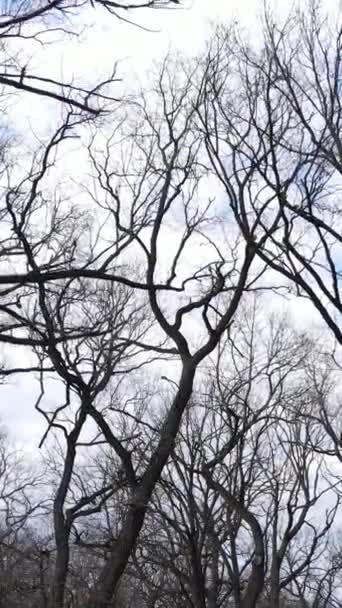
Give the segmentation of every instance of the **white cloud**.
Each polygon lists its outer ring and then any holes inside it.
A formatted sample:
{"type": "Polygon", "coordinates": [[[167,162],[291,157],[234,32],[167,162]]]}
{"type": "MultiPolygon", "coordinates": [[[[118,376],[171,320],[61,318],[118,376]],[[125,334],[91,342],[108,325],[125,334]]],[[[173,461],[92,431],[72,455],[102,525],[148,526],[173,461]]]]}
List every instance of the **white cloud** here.
{"type": "MultiPolygon", "coordinates": [[[[210,0],[195,0],[190,9],[147,12],[136,16],[136,20],[156,31],[152,33],[111,18],[106,11],[93,12],[89,10],[86,15],[87,26],[77,41],[72,37],[60,43],[42,48],[38,46],[30,47],[32,58],[32,65],[38,74],[64,79],[80,77],[84,81],[93,83],[110,71],[115,61],[122,60],[120,71],[124,79],[122,85],[118,85],[118,92],[131,84],[136,74],[143,81],[145,72],[152,61],[161,59],[171,45],[190,55],[196,53],[210,34],[211,21],[238,18],[247,26],[251,35],[259,36],[256,14],[261,12],[262,4],[248,0],[210,0]]],[[[11,386],[2,390],[3,404],[0,414],[5,423],[14,428],[18,438],[27,441],[29,437],[40,436],[41,428],[37,421],[37,416],[32,414],[32,406],[35,392],[34,380],[19,379],[17,387],[11,386]]],[[[19,106],[13,105],[12,112],[13,119],[23,132],[28,133],[28,126],[35,134],[54,127],[57,105],[27,94],[23,96],[19,106]]],[[[298,321],[309,324],[313,317],[312,304],[296,299],[289,307],[298,321]]],[[[291,4],[288,2],[272,2],[275,14],[283,14],[291,4]]],[[[335,8],[342,3],[330,2],[335,8]]]]}

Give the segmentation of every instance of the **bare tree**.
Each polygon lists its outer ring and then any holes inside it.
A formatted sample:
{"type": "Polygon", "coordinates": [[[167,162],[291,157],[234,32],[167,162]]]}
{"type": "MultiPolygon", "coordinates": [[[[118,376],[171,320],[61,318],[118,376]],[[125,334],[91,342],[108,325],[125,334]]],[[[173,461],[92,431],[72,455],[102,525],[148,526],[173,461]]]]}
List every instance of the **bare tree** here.
{"type": "Polygon", "coordinates": [[[221,181],[229,204],[241,232],[263,262],[286,279],[290,291],[311,301],[340,344],[342,339],[338,318],[342,311],[340,292],[341,218],[339,198],[341,142],[340,136],[341,105],[339,84],[341,76],[341,27],[321,12],[320,3],[313,1],[301,10],[294,9],[283,24],[277,22],[269,9],[264,13],[261,44],[246,41],[236,28],[218,28],[206,51],[205,66],[201,80],[202,102],[198,112],[200,130],[204,133],[211,167],[221,181]]]}
{"type": "Polygon", "coordinates": [[[150,93],[132,101],[135,117],[131,125],[126,121],[108,143],[102,158],[94,154],[96,140],[92,145],[90,152],[98,182],[104,194],[101,204],[109,213],[115,224],[115,233],[130,245],[135,258],[139,257],[146,282],[139,285],[147,292],[150,309],[157,324],[161,343],[166,342],[163,353],[178,357],[179,380],[174,385],[174,393],[167,407],[156,444],[138,481],[132,485],[132,495],[119,535],[90,600],[90,606],[105,606],[118,582],[139,534],[153,490],[173,449],[182,417],[192,393],[196,370],[204,359],[214,350],[231,322],[243,295],[259,278],[250,271],[254,255],[247,246],[239,260],[235,252],[223,241],[222,250],[212,240],[210,214],[212,204],[210,200],[202,200],[198,193],[202,170],[197,158],[200,143],[192,128],[198,94],[192,89],[190,80],[182,83],[175,81],[170,90],[171,67],[164,63],[155,86],[150,93]],[[200,242],[207,248],[206,260],[187,271],[184,258],[191,246],[200,246],[200,242]],[[192,345],[185,332],[187,319],[193,318],[195,311],[199,319],[197,344],[192,345]],[[172,221],[176,221],[177,229],[169,252],[170,258],[166,266],[160,249],[172,226],[172,221]],[[122,143],[124,139],[121,168],[114,155],[116,139],[122,143]],[[132,222],[136,223],[138,231],[132,230],[132,222]]]}
{"type": "Polygon", "coordinates": [[[37,95],[55,100],[77,111],[96,116],[100,114],[109,102],[117,101],[112,85],[117,81],[115,63],[112,72],[105,80],[97,80],[88,87],[68,81],[62,82],[47,74],[38,74],[30,69],[30,56],[34,46],[44,50],[45,45],[53,43],[56,38],[62,41],[69,36],[73,37],[76,43],[79,31],[76,18],[80,14],[88,14],[93,11],[96,17],[98,10],[106,11],[109,16],[133,24],[134,14],[144,9],[165,9],[177,8],[180,4],[180,0],[131,0],[133,2],[105,0],[39,0],[34,2],[30,0],[14,1],[5,0],[1,3],[0,14],[0,84],[7,90],[37,95]]]}
{"type": "MultiPolygon", "coordinates": [[[[0,340],[5,345],[28,347],[28,366],[7,361],[2,374],[39,373],[40,393],[36,406],[47,422],[42,444],[55,434],[59,448],[54,480],[54,556],[49,561],[49,589],[42,601],[55,608],[74,602],[72,561],[101,557],[93,575],[77,600],[90,608],[109,607],[133,570],[144,582],[145,601],[158,605],[152,586],[163,585],[164,598],[175,592],[179,604],[212,608],[226,600],[244,608],[253,608],[260,600],[278,607],[288,593],[306,602],[314,563],[335,517],[338,501],[327,511],[324,523],[317,524],[308,517],[322,496],[336,489],[322,487],[326,445],[322,440],[322,424],[334,444],[329,453],[336,454],[339,440],[326,405],[321,407],[322,383],[312,390],[297,378],[311,345],[305,336],[286,336],[285,329],[276,329],[263,355],[257,364],[254,318],[239,324],[236,315],[248,291],[297,288],[297,295],[309,297],[341,343],[342,338],[335,311],[340,312],[338,259],[335,252],[339,244],[339,211],[334,199],[338,177],[339,61],[323,43],[318,13],[313,6],[309,20],[296,13],[279,32],[268,14],[265,19],[265,46],[260,50],[245,45],[233,30],[217,30],[205,57],[190,66],[166,57],[149,89],[117,104],[108,122],[93,122],[108,99],[105,88],[76,88],[28,73],[14,54],[0,76],[3,86],[49,96],[67,105],[64,118],[34,155],[17,158],[4,131],[0,183],[3,193],[1,209],[0,340]],[[168,571],[137,542],[141,531],[147,535],[152,507],[168,557],[168,571]],[[85,170],[76,180],[72,164],[62,170],[70,179],[55,186],[62,157],[76,139],[86,153],[85,170]],[[140,371],[148,366],[155,382],[143,405],[134,394],[140,371]],[[111,467],[90,468],[84,454],[96,453],[100,443],[110,455],[111,467]],[[222,203],[211,195],[223,185],[232,213],[222,220],[222,203]],[[86,534],[95,521],[108,536],[86,534]],[[205,364],[216,351],[220,360],[209,373],[205,364]],[[286,285],[274,285],[272,269],[286,278],[286,285]],[[156,573],[157,579],[147,584],[145,567],[156,573]],[[221,376],[224,364],[233,370],[231,379],[221,376]],[[62,387],[63,397],[51,396],[52,386],[62,387]],[[179,504],[184,504],[184,519],[178,522],[179,504]],[[206,409],[196,418],[199,410],[199,394],[206,409]],[[307,556],[297,549],[305,539],[307,556]],[[166,513],[162,498],[171,496],[166,513]],[[304,86],[315,77],[308,95],[304,86]]],[[[40,37],[41,23],[64,28],[67,12],[82,10],[86,2],[21,3],[5,8],[0,23],[4,44],[18,36],[40,37]]],[[[139,5],[95,0],[93,4],[119,16],[139,5]]],[[[319,602],[334,577],[330,567],[331,578],[316,593],[319,602]]],[[[138,6],[156,7],[168,2],[148,2],[138,6]]]]}
{"type": "Polygon", "coordinates": [[[323,446],[325,439],[321,431],[304,419],[304,410],[313,411],[316,405],[311,387],[305,378],[305,362],[311,347],[310,340],[294,334],[285,324],[272,323],[270,337],[266,339],[265,328],[258,327],[250,312],[244,323],[240,323],[230,342],[221,347],[218,365],[212,376],[213,383],[210,391],[196,392],[181,429],[174,454],[163,473],[159,488],[154,494],[149,512],[133,561],[140,582],[138,596],[146,605],[161,606],[172,599],[179,606],[284,606],[298,596],[298,590],[307,581],[303,597],[309,606],[315,605],[308,581],[315,579],[320,599],[337,597],[338,586],[333,569],[329,568],[329,533],[339,505],[339,480],[327,472],[325,459],[317,457],[312,445],[323,446]],[[327,564],[327,570],[321,566],[323,559],[327,564]]]}
{"type": "MultiPolygon", "coordinates": [[[[70,536],[75,519],[98,510],[113,493],[112,485],[87,489],[72,500],[73,471],[80,443],[107,442],[121,463],[128,485],[129,494],[117,537],[89,600],[91,607],[108,605],[131,554],[141,528],[153,490],[172,451],[182,417],[192,393],[196,370],[217,345],[229,326],[246,291],[255,287],[262,271],[252,272],[253,252],[247,245],[238,256],[239,241],[216,243],[212,237],[215,221],[213,201],[199,193],[200,182],[205,180],[206,171],[198,160],[200,142],[193,128],[197,95],[189,80],[169,88],[171,72],[166,62],[162,67],[154,89],[131,100],[128,109],[118,108],[114,133],[106,142],[101,131],[91,135],[88,150],[94,178],[77,190],[87,200],[83,207],[74,207],[63,187],[55,196],[50,185],[63,148],[70,138],[86,133],[89,120],[71,112],[29,165],[26,161],[17,171],[11,170],[11,162],[4,159],[4,198],[3,217],[8,231],[2,251],[5,271],[0,280],[3,286],[1,339],[3,343],[30,347],[35,358],[28,367],[9,366],[5,373],[40,373],[41,393],[36,406],[46,418],[48,432],[54,427],[64,439],[64,461],[54,503],[54,524],[57,553],[49,603],[51,607],[62,607],[68,571],[70,536]],[[163,358],[175,362],[175,373],[180,376],[167,398],[167,407],[152,444],[124,446],[127,436],[119,437],[114,430],[115,417],[105,396],[126,373],[154,360],[163,358]],[[44,404],[49,374],[63,383],[66,398],[51,408],[44,404]],[[207,250],[203,264],[200,258],[188,266],[187,260],[191,247],[207,250]],[[96,425],[100,438],[94,434],[89,442],[84,436],[90,423],[96,425]],[[188,322],[199,324],[196,339],[187,335],[188,322]],[[174,232],[171,245],[165,261],[163,244],[174,232]],[[12,258],[23,272],[9,272],[12,258]],[[149,458],[141,464],[140,456],[144,449],[149,458]]],[[[143,425],[134,411],[119,409],[126,417],[133,416],[143,425]]]]}

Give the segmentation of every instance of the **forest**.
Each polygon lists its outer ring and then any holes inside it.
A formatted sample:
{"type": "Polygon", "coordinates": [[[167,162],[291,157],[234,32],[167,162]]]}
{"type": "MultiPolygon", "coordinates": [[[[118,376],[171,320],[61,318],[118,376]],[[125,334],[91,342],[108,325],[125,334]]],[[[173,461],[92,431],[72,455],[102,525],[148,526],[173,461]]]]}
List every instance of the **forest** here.
{"type": "Polygon", "coordinates": [[[114,34],[118,22],[133,39],[140,27],[153,42],[153,15],[185,17],[197,8],[181,0],[1,0],[0,5],[0,385],[2,406],[10,397],[10,418],[0,413],[0,608],[257,608],[339,608],[342,604],[342,315],[342,55],[342,11],[337,1],[299,0],[281,12],[270,2],[259,3],[252,29],[227,11],[225,20],[213,20],[199,50],[191,54],[173,46],[156,56],[141,78],[126,77],[119,44],[109,72],[104,67],[113,49],[93,48],[90,35],[100,21],[114,34]],[[20,440],[23,411],[36,432],[26,446],[20,440]],[[84,73],[73,67],[77,57],[84,56],[84,73]],[[86,67],[95,53],[98,72],[86,67]],[[70,47],[67,66],[61,56],[70,47]]]}

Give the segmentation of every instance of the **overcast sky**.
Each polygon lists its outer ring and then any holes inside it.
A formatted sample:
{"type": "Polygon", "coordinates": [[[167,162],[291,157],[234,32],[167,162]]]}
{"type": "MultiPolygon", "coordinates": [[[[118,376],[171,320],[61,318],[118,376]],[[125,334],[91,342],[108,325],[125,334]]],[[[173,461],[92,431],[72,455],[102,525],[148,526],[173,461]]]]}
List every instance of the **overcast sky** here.
{"type": "MultiPolygon", "coordinates": [[[[255,15],[262,10],[262,3],[249,0],[193,0],[192,6],[183,10],[153,11],[132,14],[133,19],[155,30],[152,33],[110,18],[105,11],[88,11],[86,18],[88,25],[94,20],[95,26],[86,28],[81,37],[82,43],[76,43],[73,39],[44,49],[34,48],[33,64],[39,74],[60,77],[68,77],[73,73],[87,75],[94,81],[100,76],[107,74],[115,60],[124,60],[121,67],[121,74],[127,83],[137,74],[141,80],[152,61],[160,59],[170,46],[178,48],[189,54],[196,53],[210,33],[210,21],[222,20],[227,22],[232,18],[238,18],[247,26],[251,36],[258,36],[259,22],[255,15]]],[[[8,382],[8,386],[2,387],[1,412],[1,419],[21,443],[37,445],[43,427],[41,417],[31,409],[38,386],[31,377],[22,377],[8,382]]],[[[23,130],[27,129],[29,123],[35,131],[42,124],[42,115],[49,122],[49,112],[46,100],[37,100],[35,96],[26,95],[20,105],[20,112],[14,107],[13,109],[17,122],[23,130]]],[[[311,313],[312,309],[310,304],[299,306],[297,301],[295,306],[298,312],[297,321],[301,325],[304,318],[317,321],[317,317],[311,313]]],[[[292,3],[284,2],[270,2],[279,17],[292,3]]],[[[330,2],[335,8],[342,3],[334,1],[330,2]]]]}
{"type": "MultiPolygon", "coordinates": [[[[221,20],[229,21],[233,17],[238,17],[247,24],[251,24],[254,4],[249,0],[231,1],[215,0],[194,0],[186,9],[146,11],[132,13],[133,18],[153,31],[153,33],[117,20],[105,11],[90,9],[86,15],[82,14],[82,22],[87,24],[78,41],[72,38],[61,43],[43,47],[34,44],[29,52],[31,69],[37,74],[66,80],[74,75],[78,81],[80,76],[93,82],[108,74],[116,60],[121,60],[120,75],[124,78],[122,87],[129,86],[137,75],[143,83],[149,65],[154,61],[161,59],[170,47],[177,48],[191,55],[198,51],[209,34],[212,21],[221,20]]],[[[33,403],[38,394],[38,383],[30,376],[22,375],[7,379],[6,385],[2,387],[0,419],[8,428],[10,435],[20,443],[29,448],[37,445],[45,427],[45,423],[40,415],[33,410],[33,403]]],[[[53,128],[57,105],[28,94],[23,96],[20,103],[12,106],[12,119],[15,127],[20,129],[26,136],[30,133],[38,134],[46,128],[53,128]]],[[[20,361],[20,365],[25,365],[25,350],[21,348],[20,357],[17,349],[13,350],[6,347],[8,363],[20,361]]]]}
{"type": "MultiPolygon", "coordinates": [[[[144,30],[110,16],[106,10],[90,9],[81,14],[81,25],[86,26],[79,38],[78,44],[71,36],[69,40],[64,36],[61,44],[42,47],[37,44],[30,47],[30,65],[36,74],[44,75],[48,72],[49,76],[66,80],[73,76],[94,82],[107,76],[115,62],[119,61],[119,75],[124,78],[123,84],[127,87],[136,74],[143,82],[149,65],[162,58],[169,48],[177,48],[190,55],[194,54],[201,49],[205,40],[209,37],[212,23],[238,19],[250,29],[250,35],[257,38],[260,27],[256,15],[262,13],[262,1],[250,0],[185,0],[184,4],[185,8],[137,11],[131,13],[132,20],[153,31],[144,30]]],[[[27,119],[35,130],[42,126],[42,114],[49,104],[46,99],[39,100],[35,96],[25,95],[20,111],[15,113],[21,127],[27,128],[27,119]]],[[[278,17],[287,10],[291,3],[286,1],[271,0],[270,4],[278,17]]]]}

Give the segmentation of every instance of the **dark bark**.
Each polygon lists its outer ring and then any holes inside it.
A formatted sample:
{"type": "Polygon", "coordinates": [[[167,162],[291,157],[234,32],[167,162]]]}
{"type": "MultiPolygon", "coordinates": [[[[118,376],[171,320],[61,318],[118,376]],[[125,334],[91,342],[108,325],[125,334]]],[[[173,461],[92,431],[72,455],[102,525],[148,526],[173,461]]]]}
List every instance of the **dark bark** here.
{"type": "Polygon", "coordinates": [[[265,577],[265,554],[262,529],[257,519],[249,509],[248,509],[225,489],[220,483],[215,482],[208,470],[204,470],[203,473],[208,484],[211,488],[221,495],[228,505],[237,512],[250,528],[254,542],[254,555],[252,561],[252,567],[248,582],[246,591],[241,599],[241,608],[256,608],[258,599],[263,590],[265,577]]]}
{"type": "Polygon", "coordinates": [[[106,608],[111,600],[115,589],[126,566],[142,527],[152,492],[171,453],[174,448],[175,439],[181,422],[182,415],[191,397],[196,369],[191,359],[184,363],[178,390],[175,398],[162,428],[159,442],[143,475],[141,481],[133,492],[128,507],[126,515],[122,523],[122,528],[104,568],[87,603],[87,608],[106,608]]]}

